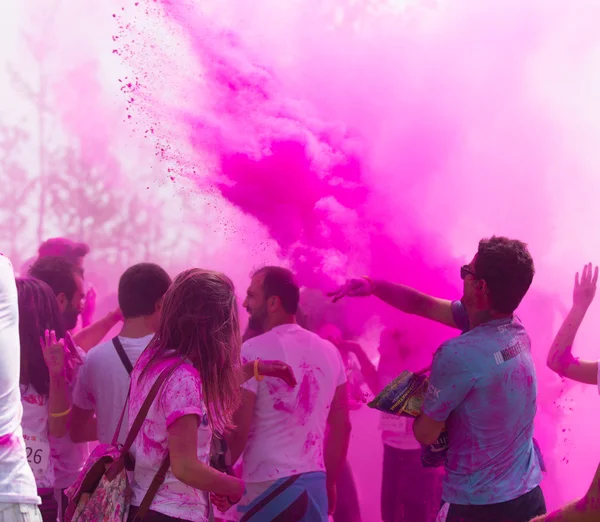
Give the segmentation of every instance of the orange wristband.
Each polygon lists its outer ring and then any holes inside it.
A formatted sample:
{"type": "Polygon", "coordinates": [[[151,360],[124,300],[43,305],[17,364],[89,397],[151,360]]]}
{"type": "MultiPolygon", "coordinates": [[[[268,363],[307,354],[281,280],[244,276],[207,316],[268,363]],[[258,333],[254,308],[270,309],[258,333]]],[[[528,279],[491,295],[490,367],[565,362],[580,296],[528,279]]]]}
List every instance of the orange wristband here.
{"type": "Polygon", "coordinates": [[[260,375],[259,372],[258,368],[259,364],[259,360],[257,358],[254,363],[254,376],[257,381],[262,381],[264,378],[264,376],[260,375]]]}

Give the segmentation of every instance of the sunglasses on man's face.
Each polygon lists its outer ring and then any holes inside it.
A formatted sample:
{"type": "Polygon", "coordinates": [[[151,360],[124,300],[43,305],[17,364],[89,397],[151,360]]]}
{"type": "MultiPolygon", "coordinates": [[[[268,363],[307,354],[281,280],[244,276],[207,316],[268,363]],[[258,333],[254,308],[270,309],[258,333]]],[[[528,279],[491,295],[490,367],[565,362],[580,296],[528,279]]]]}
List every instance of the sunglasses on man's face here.
{"type": "Polygon", "coordinates": [[[476,277],[476,274],[473,268],[472,268],[468,265],[463,265],[461,268],[460,273],[462,281],[463,280],[469,275],[476,277]]]}

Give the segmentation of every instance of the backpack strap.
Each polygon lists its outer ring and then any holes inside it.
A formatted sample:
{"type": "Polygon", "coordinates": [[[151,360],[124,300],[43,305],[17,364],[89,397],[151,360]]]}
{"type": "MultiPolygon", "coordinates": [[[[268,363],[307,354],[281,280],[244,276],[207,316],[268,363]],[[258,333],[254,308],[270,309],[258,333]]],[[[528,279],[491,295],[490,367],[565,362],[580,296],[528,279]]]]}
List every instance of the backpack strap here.
{"type": "Polygon", "coordinates": [[[170,457],[167,449],[167,453],[162,462],[159,470],[154,477],[136,513],[132,522],[143,521],[150,508],[152,502],[158,491],[158,490],[165,480],[166,474],[170,466],[170,457]]]}
{"type": "MultiPolygon", "coordinates": [[[[119,357],[124,367],[130,376],[133,370],[133,366],[130,361],[126,354],[118,335],[111,340],[119,357]]],[[[112,445],[117,446],[120,433],[125,413],[127,409],[128,401],[130,394],[130,386],[124,404],[123,409],[112,440],[112,445]]]]}
{"type": "Polygon", "coordinates": [[[116,336],[111,340],[115,348],[117,353],[119,356],[124,367],[130,376],[133,370],[133,366],[128,357],[118,336],[116,336]]]}
{"type": "Polygon", "coordinates": [[[119,438],[124,417],[125,413],[127,409],[130,395],[131,387],[131,382],[128,391],[120,417],[112,440],[112,445],[116,447],[119,443],[119,438]]]}
{"type": "MultiPolygon", "coordinates": [[[[139,432],[152,404],[164,382],[172,375],[175,370],[181,366],[182,360],[172,366],[164,369],[154,383],[142,405],[135,419],[126,439],[125,443],[121,449],[120,457],[109,468],[106,473],[107,480],[112,481],[125,466],[125,460],[139,432]]],[[[164,460],[161,466],[161,470],[164,464],[164,460]]]]}

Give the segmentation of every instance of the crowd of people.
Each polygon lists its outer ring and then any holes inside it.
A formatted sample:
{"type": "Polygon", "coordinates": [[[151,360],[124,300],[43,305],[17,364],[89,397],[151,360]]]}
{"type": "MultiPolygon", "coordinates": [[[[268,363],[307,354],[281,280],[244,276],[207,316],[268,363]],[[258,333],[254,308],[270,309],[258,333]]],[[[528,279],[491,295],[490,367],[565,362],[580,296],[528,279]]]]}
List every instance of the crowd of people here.
{"type": "MultiPolygon", "coordinates": [[[[241,335],[235,287],[224,273],[190,268],[173,279],[156,263],[139,263],[125,270],[118,283],[118,308],[93,322],[95,293],[84,291],[86,245],[63,239],[47,240],[17,278],[9,259],[0,257],[0,521],[65,522],[110,520],[90,513],[102,513],[102,495],[80,495],[97,457],[120,451],[127,459],[127,506],[119,506],[120,520],[157,522],[227,520],[246,522],[342,522],[517,522],[561,520],[600,520],[600,468],[584,497],[549,515],[540,485],[545,464],[532,435],[538,389],[529,336],[515,312],[534,278],[534,264],[525,244],[501,236],[480,241],[474,260],[460,268],[464,296],[456,302],[435,298],[409,287],[364,277],[352,279],[330,294],[333,299],[374,296],[402,312],[432,320],[462,331],[439,347],[427,369],[429,388],[417,419],[381,413],[380,429],[383,446],[381,516],[362,513],[347,456],[351,431],[350,414],[420,358],[416,347],[399,327],[381,331],[377,365],[357,340],[345,339],[339,325],[324,324],[314,333],[303,326],[299,311],[300,289],[290,269],[266,266],[253,273],[242,305],[249,315],[248,329],[241,335]],[[423,466],[423,448],[432,448],[446,431],[449,436],[443,476],[439,468],[423,466]],[[109,341],[105,338],[118,324],[121,331],[109,341]],[[226,465],[214,464],[218,455],[226,465]]],[[[595,294],[599,270],[587,264],[575,283],[573,305],[548,352],[548,366],[565,378],[598,386],[598,362],[578,360],[571,351],[577,331],[595,294]]],[[[109,470],[98,489],[113,480],[109,470]]]]}

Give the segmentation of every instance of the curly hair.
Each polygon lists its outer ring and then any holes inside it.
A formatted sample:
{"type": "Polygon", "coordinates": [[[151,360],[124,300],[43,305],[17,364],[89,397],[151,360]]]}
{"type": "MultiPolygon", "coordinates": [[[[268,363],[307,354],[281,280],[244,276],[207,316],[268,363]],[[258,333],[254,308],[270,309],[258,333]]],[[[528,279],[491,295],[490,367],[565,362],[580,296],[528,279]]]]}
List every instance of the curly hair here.
{"type": "Polygon", "coordinates": [[[78,272],[74,263],[63,257],[53,256],[38,258],[33,265],[29,268],[28,276],[42,281],[49,285],[53,291],[56,297],[63,292],[70,302],[77,290],[77,286],[76,275],[78,272]]]}

